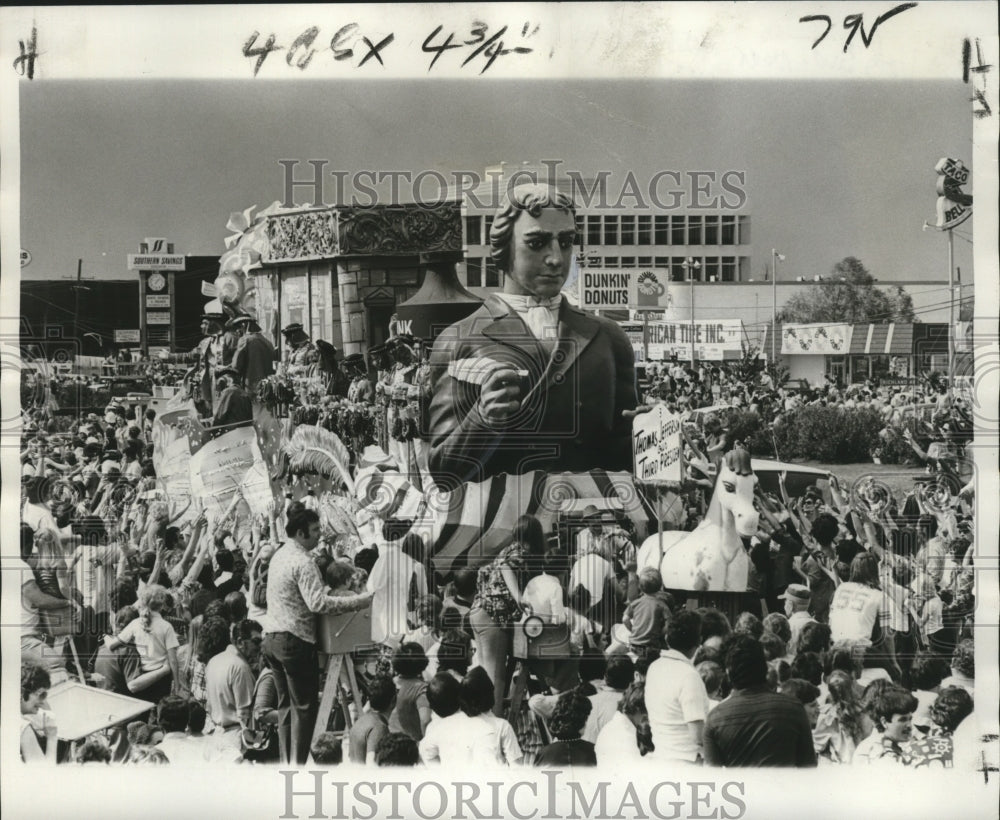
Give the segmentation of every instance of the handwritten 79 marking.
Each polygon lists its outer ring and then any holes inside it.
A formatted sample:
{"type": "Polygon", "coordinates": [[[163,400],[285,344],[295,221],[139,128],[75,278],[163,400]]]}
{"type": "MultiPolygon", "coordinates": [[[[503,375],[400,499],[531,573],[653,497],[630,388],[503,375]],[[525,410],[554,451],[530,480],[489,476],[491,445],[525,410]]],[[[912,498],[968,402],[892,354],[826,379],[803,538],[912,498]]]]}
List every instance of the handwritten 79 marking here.
{"type": "MultiPolygon", "coordinates": [[[[863,14],[850,14],[844,17],[843,25],[849,32],[844,44],[843,50],[845,54],[856,34],[860,31],[862,40],[866,49],[871,45],[876,31],[880,25],[895,16],[917,6],[918,2],[911,2],[901,4],[882,14],[876,19],[869,32],[864,31],[863,14]]],[[[826,15],[808,15],[799,19],[799,23],[804,23],[817,21],[826,23],[826,28],[813,44],[811,49],[815,49],[827,36],[833,27],[832,19],[826,15]]]]}

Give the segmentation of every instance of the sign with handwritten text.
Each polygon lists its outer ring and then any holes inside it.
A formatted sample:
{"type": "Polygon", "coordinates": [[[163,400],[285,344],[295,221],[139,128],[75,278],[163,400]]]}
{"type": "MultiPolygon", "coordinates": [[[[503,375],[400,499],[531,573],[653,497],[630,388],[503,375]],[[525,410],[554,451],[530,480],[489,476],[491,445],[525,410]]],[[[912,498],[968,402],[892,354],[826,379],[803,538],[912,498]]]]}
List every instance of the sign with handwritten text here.
{"type": "MultiPolygon", "coordinates": [[[[273,32],[266,35],[254,30],[243,43],[242,55],[253,62],[253,76],[257,76],[272,54],[283,52],[283,61],[288,68],[303,71],[323,61],[340,63],[359,69],[385,68],[387,60],[395,56],[397,62],[409,60],[410,56],[401,44],[391,49],[396,40],[396,33],[383,29],[367,29],[353,20],[326,31],[315,25],[307,27],[291,40],[284,42],[273,32]]],[[[500,58],[530,54],[536,49],[530,43],[540,29],[540,24],[528,21],[498,25],[477,19],[467,26],[447,26],[440,24],[426,32],[420,41],[420,50],[428,59],[427,72],[431,72],[438,62],[458,61],[459,67],[483,74],[500,58]]]]}
{"type": "Polygon", "coordinates": [[[650,411],[636,416],[633,422],[632,438],[634,459],[634,470],[636,478],[643,481],[681,481],[682,475],[681,421],[679,416],[669,413],[663,404],[658,404],[650,411]]]}
{"type": "Polygon", "coordinates": [[[222,516],[238,490],[246,497],[244,487],[249,485],[251,497],[258,501],[268,492],[261,487],[266,484],[266,470],[254,427],[244,427],[230,431],[204,445],[190,460],[190,480],[192,493],[200,499],[210,516],[222,516]]]}

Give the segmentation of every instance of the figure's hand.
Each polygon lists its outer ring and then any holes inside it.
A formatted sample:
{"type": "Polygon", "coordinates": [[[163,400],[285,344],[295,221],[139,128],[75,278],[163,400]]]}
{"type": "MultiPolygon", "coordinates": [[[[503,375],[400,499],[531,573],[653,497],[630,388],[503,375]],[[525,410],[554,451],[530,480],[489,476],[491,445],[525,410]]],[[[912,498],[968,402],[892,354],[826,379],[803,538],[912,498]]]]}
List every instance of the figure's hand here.
{"type": "Polygon", "coordinates": [[[521,402],[521,380],[518,371],[508,367],[504,367],[494,371],[483,385],[479,400],[479,411],[485,420],[491,422],[502,422],[507,420],[519,410],[521,402]]]}
{"type": "Polygon", "coordinates": [[[53,717],[50,712],[47,711],[42,713],[42,721],[44,734],[47,740],[51,740],[56,738],[58,733],[57,725],[53,717]]]}

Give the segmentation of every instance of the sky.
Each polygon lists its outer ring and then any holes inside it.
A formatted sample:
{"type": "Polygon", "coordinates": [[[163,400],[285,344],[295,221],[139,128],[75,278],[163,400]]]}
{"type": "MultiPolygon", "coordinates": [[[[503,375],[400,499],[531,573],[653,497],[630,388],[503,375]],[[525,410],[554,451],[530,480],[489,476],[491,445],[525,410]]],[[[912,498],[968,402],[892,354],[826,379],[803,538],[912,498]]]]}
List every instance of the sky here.
{"type": "MultiPolygon", "coordinates": [[[[255,205],[263,207],[284,196],[281,159],[300,159],[299,176],[308,174],[307,159],[328,159],[326,170],[477,171],[498,163],[556,159],[586,177],[609,170],[612,189],[631,171],[642,183],[661,170],[744,171],[748,198],[741,212],[752,219],[753,276],[761,275],[774,247],[787,258],[779,269],[779,279],[826,274],[843,256],[856,255],[880,281],[947,279],[947,242],[942,234],[921,227],[935,216],[935,162],[948,155],[972,165],[971,117],[967,86],[958,81],[548,81],[423,81],[52,81],[21,85],[21,246],[33,255],[25,276],[71,278],[82,257],[84,279],[126,276],[126,257],[144,237],[168,237],[179,254],[221,254],[229,213],[255,205]]],[[[971,219],[960,228],[955,243],[956,265],[972,280],[971,219]]],[[[332,178],[323,198],[334,205],[332,178]]]]}

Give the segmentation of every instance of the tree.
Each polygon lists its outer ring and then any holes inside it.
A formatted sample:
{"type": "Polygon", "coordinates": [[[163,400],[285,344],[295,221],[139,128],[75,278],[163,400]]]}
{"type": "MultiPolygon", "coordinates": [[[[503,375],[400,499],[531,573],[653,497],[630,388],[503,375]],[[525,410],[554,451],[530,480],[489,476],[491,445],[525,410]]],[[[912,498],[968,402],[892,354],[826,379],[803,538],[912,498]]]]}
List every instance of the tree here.
{"type": "Polygon", "coordinates": [[[779,321],[797,323],[813,323],[820,322],[857,324],[866,323],[915,322],[912,298],[901,286],[895,286],[887,292],[875,287],[875,280],[857,257],[846,257],[834,266],[828,279],[792,296],[779,312],[779,321]]]}

